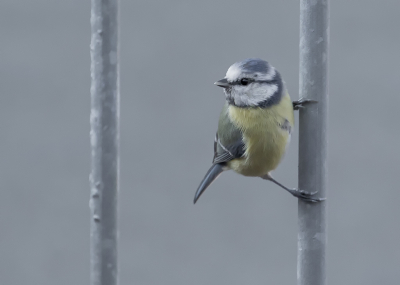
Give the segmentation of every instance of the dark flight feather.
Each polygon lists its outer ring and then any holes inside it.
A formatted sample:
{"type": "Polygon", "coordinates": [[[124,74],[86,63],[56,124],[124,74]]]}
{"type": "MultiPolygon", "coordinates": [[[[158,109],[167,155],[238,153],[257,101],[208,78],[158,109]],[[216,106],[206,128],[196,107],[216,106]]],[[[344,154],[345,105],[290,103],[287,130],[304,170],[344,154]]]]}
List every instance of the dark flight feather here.
{"type": "Polygon", "coordinates": [[[194,199],[194,204],[196,203],[199,198],[202,194],[208,187],[223,171],[223,165],[219,164],[213,164],[211,168],[208,171],[200,184],[196,192],[194,199]]]}
{"type": "Polygon", "coordinates": [[[245,152],[245,145],[242,139],[243,138],[241,138],[235,142],[227,146],[222,145],[222,144],[218,138],[218,133],[217,133],[215,142],[214,143],[214,155],[213,162],[214,164],[218,163],[222,163],[230,161],[234,159],[243,157],[243,156],[245,152]]]}

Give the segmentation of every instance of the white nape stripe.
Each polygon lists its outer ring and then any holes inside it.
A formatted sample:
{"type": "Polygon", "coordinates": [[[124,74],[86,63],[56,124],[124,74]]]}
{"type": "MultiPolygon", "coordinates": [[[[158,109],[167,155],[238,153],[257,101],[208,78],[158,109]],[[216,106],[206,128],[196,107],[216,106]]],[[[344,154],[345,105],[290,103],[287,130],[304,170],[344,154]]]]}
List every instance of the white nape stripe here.
{"type": "Polygon", "coordinates": [[[276,74],[276,71],[274,67],[270,66],[269,65],[269,69],[267,74],[263,75],[264,74],[259,74],[258,80],[263,80],[268,81],[273,80],[276,74]]]}

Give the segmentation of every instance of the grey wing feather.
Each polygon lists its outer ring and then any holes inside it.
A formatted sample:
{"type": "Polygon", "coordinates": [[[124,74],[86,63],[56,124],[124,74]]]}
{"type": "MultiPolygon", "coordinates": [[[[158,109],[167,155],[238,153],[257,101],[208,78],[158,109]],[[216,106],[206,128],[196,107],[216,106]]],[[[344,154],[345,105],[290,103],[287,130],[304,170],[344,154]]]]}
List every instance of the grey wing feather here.
{"type": "Polygon", "coordinates": [[[214,147],[214,157],[213,162],[214,164],[227,162],[237,158],[243,157],[245,152],[245,144],[243,140],[243,136],[241,131],[231,122],[227,111],[228,105],[226,104],[223,109],[220,116],[218,128],[218,131],[215,138],[214,147]]]}
{"type": "Polygon", "coordinates": [[[243,157],[243,156],[245,152],[245,145],[242,139],[241,139],[230,145],[226,146],[224,146],[218,138],[218,134],[217,134],[215,143],[214,144],[214,151],[215,149],[213,162],[214,164],[227,162],[237,158],[243,157]]]}

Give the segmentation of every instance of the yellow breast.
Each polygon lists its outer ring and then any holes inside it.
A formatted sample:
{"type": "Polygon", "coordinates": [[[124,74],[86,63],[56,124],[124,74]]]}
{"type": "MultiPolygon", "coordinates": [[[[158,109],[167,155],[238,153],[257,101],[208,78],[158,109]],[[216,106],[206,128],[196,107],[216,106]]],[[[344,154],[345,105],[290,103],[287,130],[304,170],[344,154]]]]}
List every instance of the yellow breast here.
{"type": "Polygon", "coordinates": [[[228,166],[232,169],[241,174],[247,176],[262,176],[275,169],[281,160],[285,151],[290,135],[289,131],[283,127],[285,124],[292,128],[294,124],[294,120],[292,104],[289,95],[285,95],[279,104],[266,108],[240,108],[233,106],[229,106],[228,114],[231,120],[243,133],[243,138],[246,146],[246,150],[244,158],[236,159],[229,162],[228,166]]]}

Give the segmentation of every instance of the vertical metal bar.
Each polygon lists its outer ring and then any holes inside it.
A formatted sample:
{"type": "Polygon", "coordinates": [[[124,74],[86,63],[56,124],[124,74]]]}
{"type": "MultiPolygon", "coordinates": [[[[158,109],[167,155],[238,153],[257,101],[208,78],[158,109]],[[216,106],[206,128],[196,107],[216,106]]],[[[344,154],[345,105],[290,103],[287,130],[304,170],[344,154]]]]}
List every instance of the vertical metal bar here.
{"type": "Polygon", "coordinates": [[[91,285],[118,285],[117,248],[118,231],[117,226],[117,202],[119,171],[119,74],[118,51],[118,0],[91,0],[91,42],[90,46],[91,54],[91,112],[90,119],[91,129],[90,133],[91,145],[91,172],[90,179],[91,195],[90,199],[91,221],[91,285]]]}
{"type": "MultiPolygon", "coordinates": [[[[299,112],[299,188],[309,191],[318,191],[318,197],[326,197],[327,191],[327,122],[328,100],[328,55],[329,33],[329,0],[300,0],[300,97],[317,100],[319,104],[310,104],[299,112]]],[[[315,203],[309,203],[299,200],[298,205],[298,224],[299,228],[298,239],[298,260],[297,285],[326,285],[326,201],[315,203]]]]}

